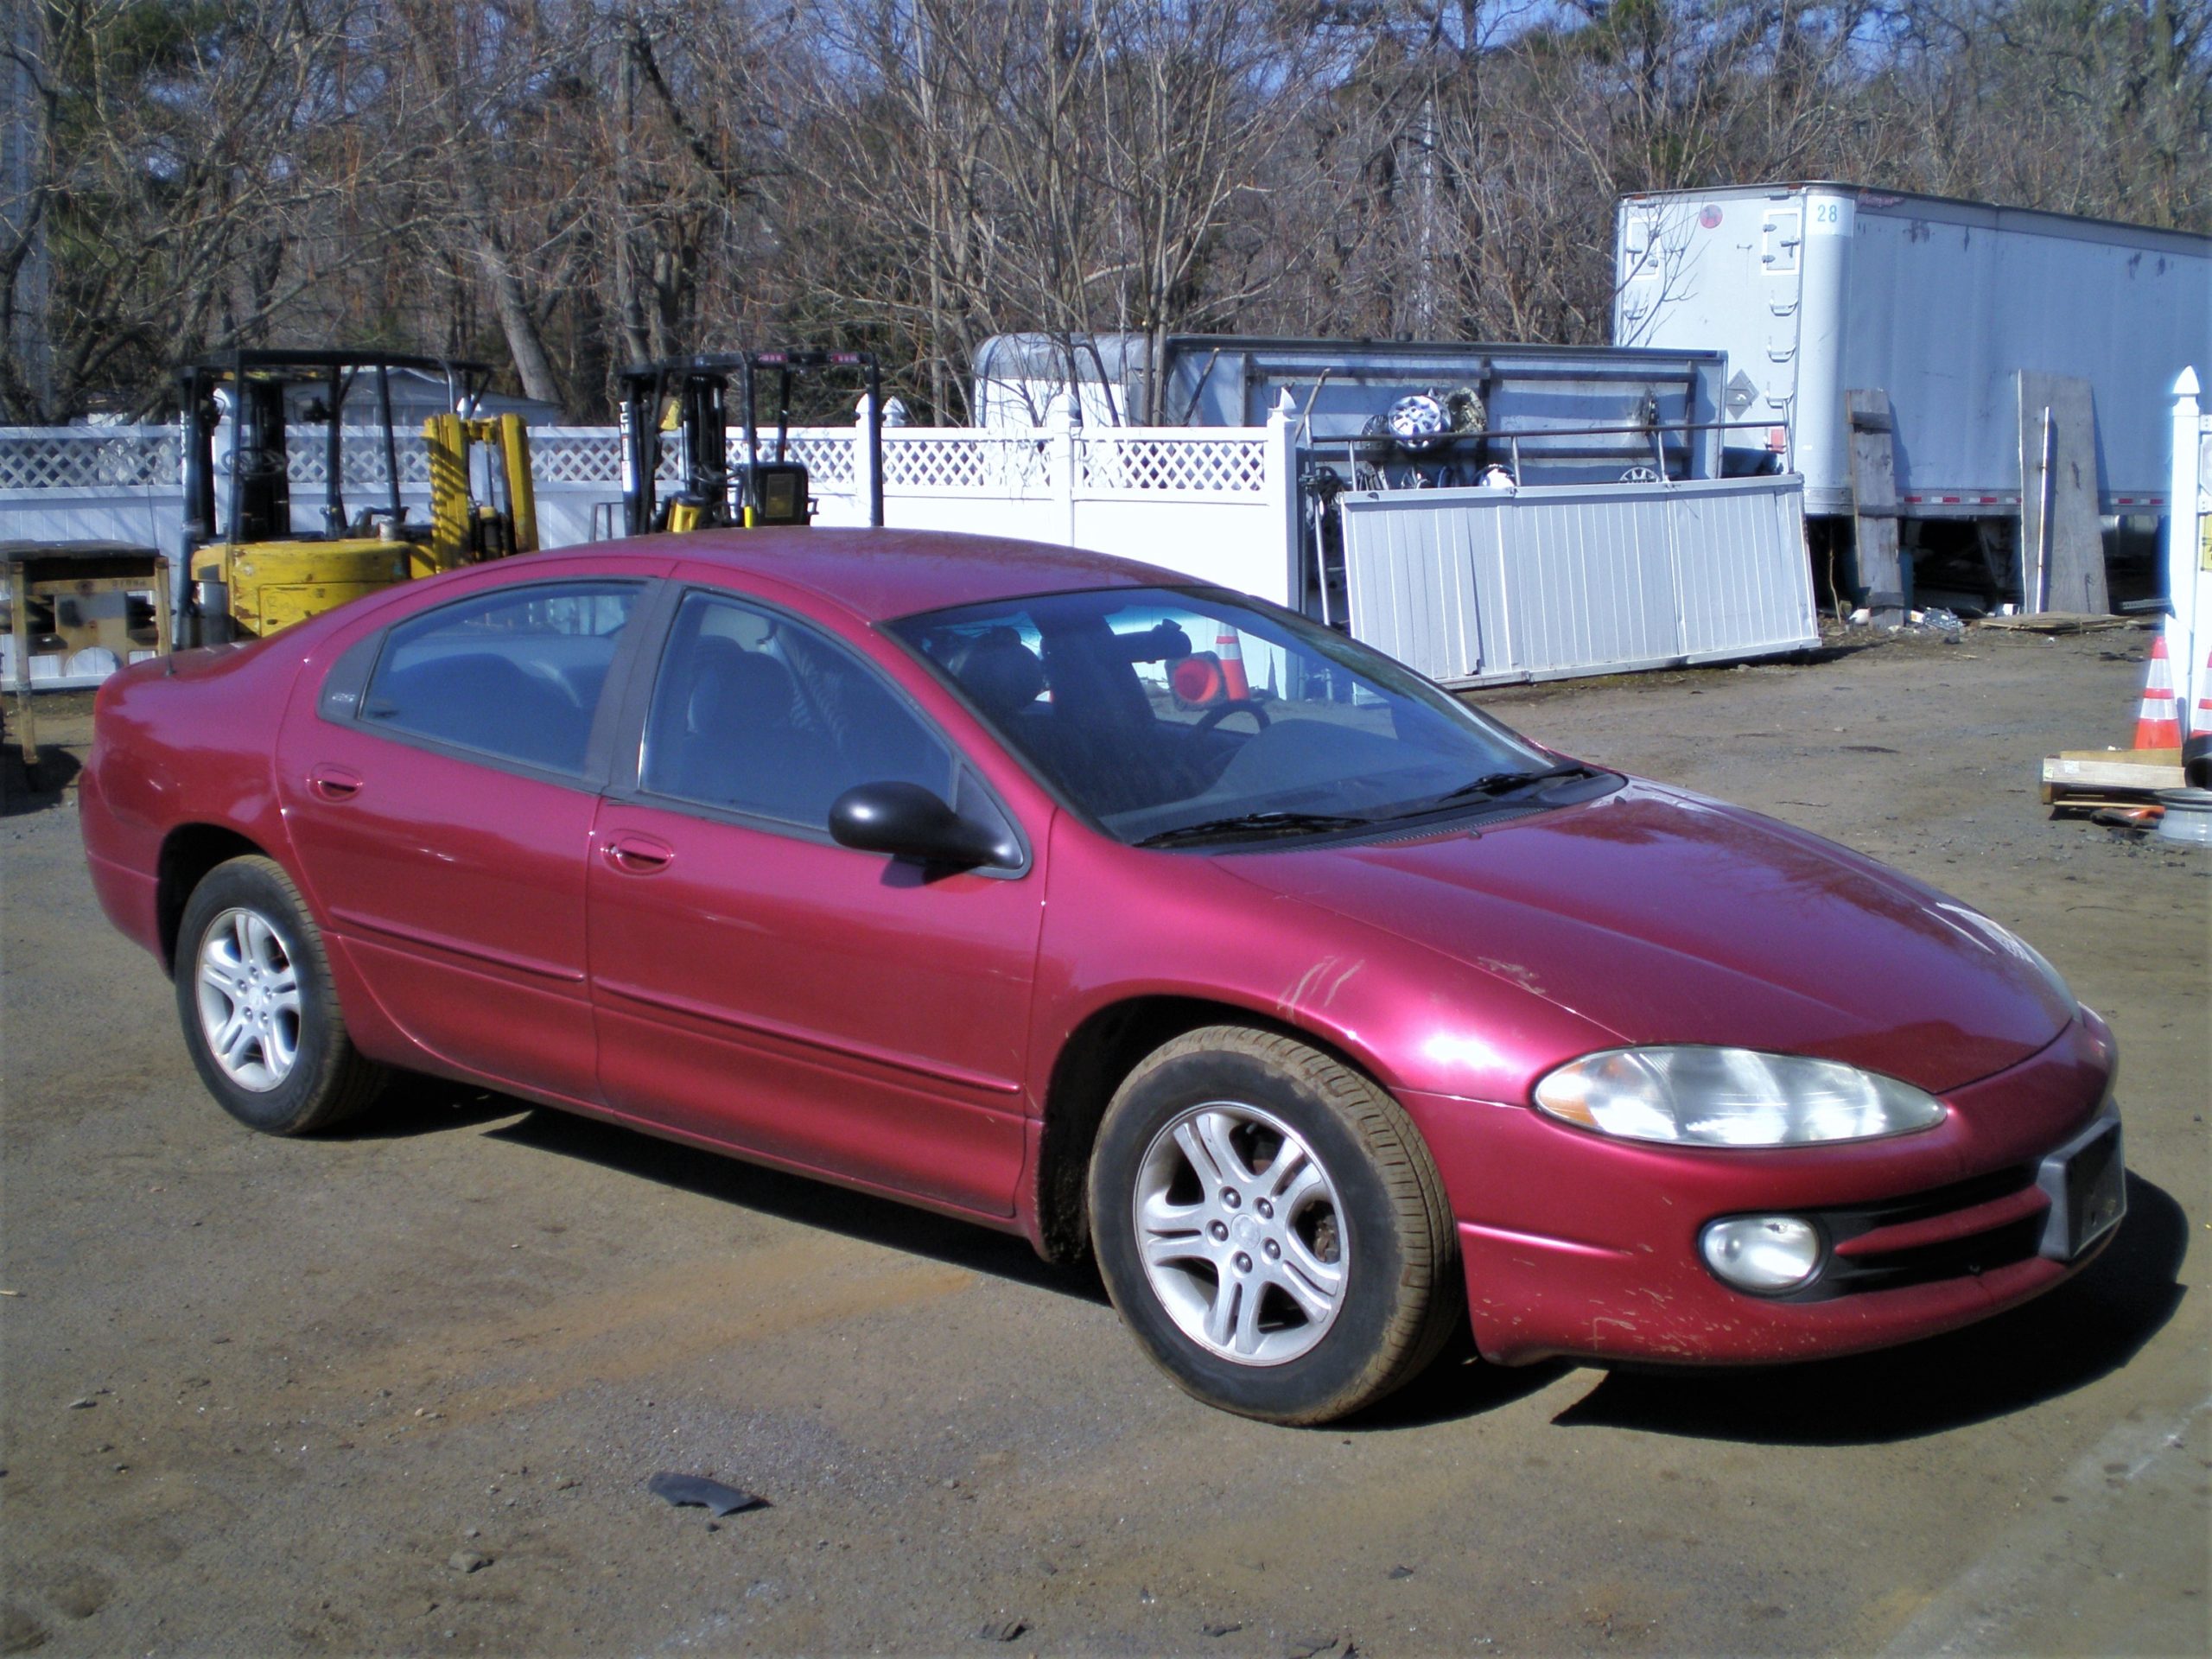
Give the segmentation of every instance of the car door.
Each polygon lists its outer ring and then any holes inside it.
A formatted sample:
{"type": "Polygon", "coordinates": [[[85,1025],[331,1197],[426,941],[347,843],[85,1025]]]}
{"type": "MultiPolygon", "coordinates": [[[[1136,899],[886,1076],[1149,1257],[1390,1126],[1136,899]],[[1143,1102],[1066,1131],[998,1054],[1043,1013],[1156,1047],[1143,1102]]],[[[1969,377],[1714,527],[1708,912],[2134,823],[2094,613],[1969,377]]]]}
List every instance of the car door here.
{"type": "Polygon", "coordinates": [[[581,578],[489,586],[419,611],[353,641],[323,678],[315,698],[290,710],[278,747],[277,784],[311,901],[391,1021],[444,1064],[520,1087],[590,1100],[595,1076],[584,947],[585,867],[619,697],[605,691],[626,677],[645,582],[581,578]]]}
{"type": "Polygon", "coordinates": [[[588,881],[591,965],[603,1098],[618,1110],[773,1160],[994,1216],[1011,1215],[1025,1148],[1024,1047],[1045,885],[1039,870],[944,873],[836,844],[825,830],[830,803],[850,785],[896,779],[925,785],[972,813],[1010,817],[936,726],[874,665],[823,627],[773,607],[704,588],[683,595],[621,745],[625,767],[601,808],[588,881]]]}

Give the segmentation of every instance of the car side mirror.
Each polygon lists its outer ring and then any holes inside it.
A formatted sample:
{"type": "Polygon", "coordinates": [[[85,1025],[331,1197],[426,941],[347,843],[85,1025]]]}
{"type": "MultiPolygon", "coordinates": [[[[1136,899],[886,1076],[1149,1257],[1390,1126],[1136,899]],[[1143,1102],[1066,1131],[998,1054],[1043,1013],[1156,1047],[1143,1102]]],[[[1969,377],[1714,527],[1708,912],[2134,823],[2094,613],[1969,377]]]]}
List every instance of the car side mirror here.
{"type": "Polygon", "coordinates": [[[1019,848],[996,829],[963,817],[931,790],[913,783],[887,781],[858,785],[839,796],[830,806],[828,828],[836,842],[853,849],[914,859],[926,863],[963,868],[982,866],[1016,868],[1021,861],[1019,848]]]}

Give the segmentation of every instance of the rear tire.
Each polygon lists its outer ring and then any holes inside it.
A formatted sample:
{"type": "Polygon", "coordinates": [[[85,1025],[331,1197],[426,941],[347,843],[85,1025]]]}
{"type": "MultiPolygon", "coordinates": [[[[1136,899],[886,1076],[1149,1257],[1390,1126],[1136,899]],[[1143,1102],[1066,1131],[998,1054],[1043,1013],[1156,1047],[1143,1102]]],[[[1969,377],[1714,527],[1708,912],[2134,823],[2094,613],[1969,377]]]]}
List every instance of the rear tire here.
{"type": "Polygon", "coordinates": [[[1454,1230],[1440,1178],[1413,1125],[1389,1095],[1344,1065],[1287,1036],[1237,1027],[1211,1027],[1176,1039],[1140,1063],[1119,1088],[1103,1121],[1090,1166],[1090,1209],[1094,1247],[1110,1298],[1149,1356],[1191,1395],[1230,1412],[1287,1425],[1322,1423],[1372,1405],[1424,1370],[1457,1328],[1462,1306],[1454,1230]]]}
{"type": "Polygon", "coordinates": [[[202,880],[186,904],[179,931],[175,981],[179,1014],[188,1050],[208,1090],[233,1117],[262,1132],[290,1137],[330,1128],[368,1106],[385,1086],[389,1073],[354,1048],[338,1004],[322,942],[294,882],[278,864],[265,856],[250,855],[220,864],[202,880]]]}

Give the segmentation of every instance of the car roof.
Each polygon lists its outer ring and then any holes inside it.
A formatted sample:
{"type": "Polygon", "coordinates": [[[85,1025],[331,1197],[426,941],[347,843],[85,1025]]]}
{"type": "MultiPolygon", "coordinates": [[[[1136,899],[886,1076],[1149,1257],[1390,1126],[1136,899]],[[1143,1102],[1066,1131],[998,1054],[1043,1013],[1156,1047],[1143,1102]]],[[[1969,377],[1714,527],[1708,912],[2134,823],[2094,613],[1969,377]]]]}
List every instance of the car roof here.
{"type": "Polygon", "coordinates": [[[1004,537],[936,531],[809,527],[703,530],[614,544],[805,589],[844,607],[868,622],[994,600],[1084,588],[1190,584],[1192,579],[1159,567],[1085,550],[1004,537]]]}

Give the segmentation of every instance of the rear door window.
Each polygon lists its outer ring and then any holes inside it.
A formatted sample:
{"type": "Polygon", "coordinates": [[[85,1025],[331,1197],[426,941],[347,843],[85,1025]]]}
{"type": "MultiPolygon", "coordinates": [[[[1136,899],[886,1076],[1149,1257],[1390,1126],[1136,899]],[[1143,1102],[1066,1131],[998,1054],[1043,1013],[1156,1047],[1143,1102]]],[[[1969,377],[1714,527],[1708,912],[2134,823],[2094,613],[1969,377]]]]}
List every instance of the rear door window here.
{"type": "Polygon", "coordinates": [[[586,582],[537,584],[473,596],[402,622],[388,632],[359,705],[359,720],[365,725],[570,776],[583,773],[592,728],[621,639],[637,608],[639,583],[586,582]]]}

